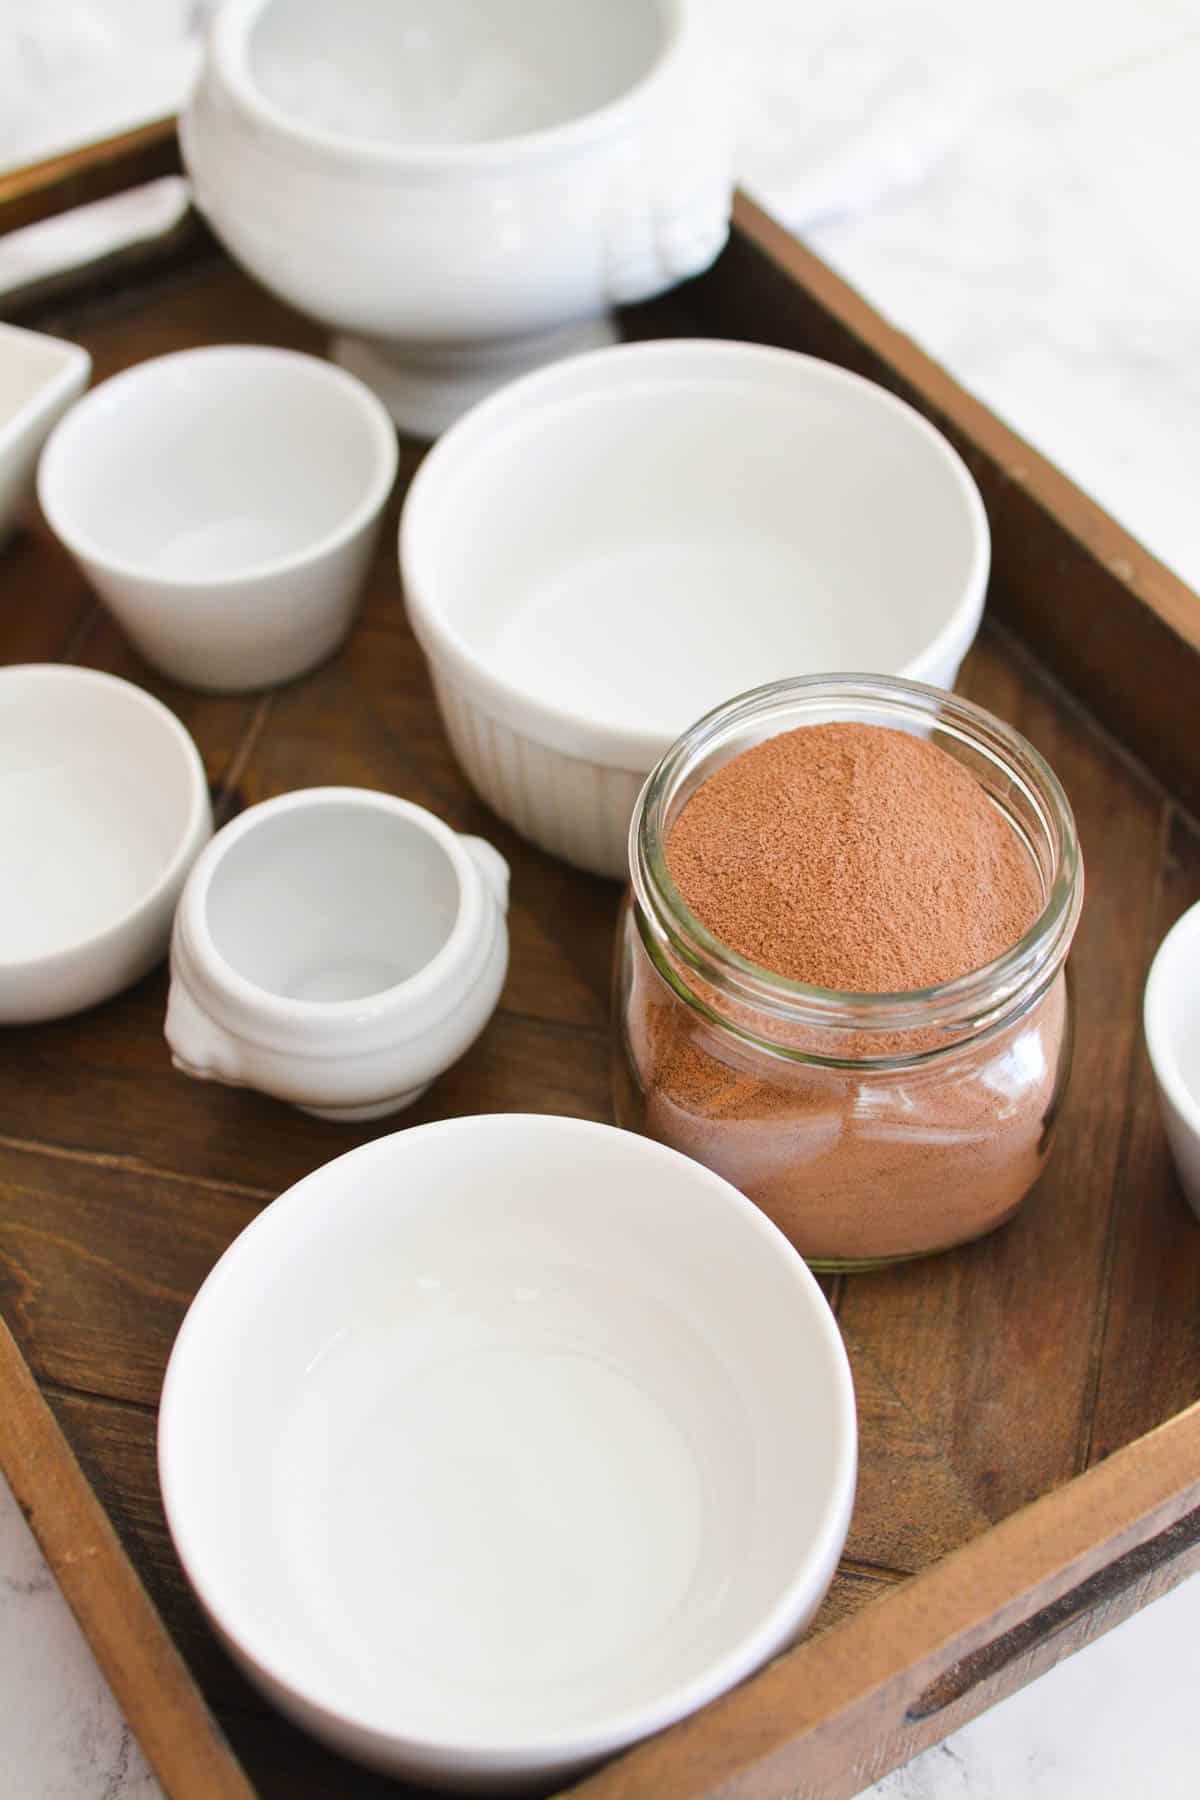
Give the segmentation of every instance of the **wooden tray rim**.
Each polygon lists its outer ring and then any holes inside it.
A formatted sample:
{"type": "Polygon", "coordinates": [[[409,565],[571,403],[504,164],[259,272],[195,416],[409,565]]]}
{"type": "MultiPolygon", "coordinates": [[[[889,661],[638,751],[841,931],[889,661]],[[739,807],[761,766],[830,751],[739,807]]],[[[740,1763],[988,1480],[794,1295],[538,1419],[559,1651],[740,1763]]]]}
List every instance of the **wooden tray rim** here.
{"type": "MultiPolygon", "coordinates": [[[[1101,1597],[1104,1630],[1145,1599],[1150,1567],[1158,1571],[1157,1587],[1171,1585],[1200,1560],[1200,1402],[980,1535],[849,1619],[800,1644],[737,1689],[612,1763],[570,1791],[593,1800],[633,1800],[652,1791],[661,1800],[756,1800],[769,1794],[809,1794],[814,1768],[840,1769],[852,1745],[869,1741],[884,1715],[909,1721],[909,1737],[892,1737],[885,1758],[857,1768],[854,1779],[867,1783],[984,1709],[1056,1657],[1003,1656],[1003,1641],[1140,1550],[1162,1548],[1149,1565],[1138,1564],[1125,1588],[1101,1597]],[[1001,1644],[998,1671],[922,1711],[919,1703],[964,1666],[1001,1644]]],[[[1200,598],[1062,472],[1016,434],[743,193],[734,205],[734,227],[798,283],[994,462],[1112,574],[1134,605],[1163,627],[1200,673],[1200,598]]],[[[0,229],[9,231],[180,168],[174,119],[164,119],[0,177],[0,229]]],[[[131,1682],[128,1646],[116,1643],[92,1592],[82,1599],[56,1483],[84,1480],[65,1440],[40,1440],[36,1457],[18,1431],[0,1433],[0,1462],[109,1681],[128,1711],[145,1713],[145,1668],[131,1682]]],[[[159,1745],[151,1759],[174,1795],[207,1794],[159,1745]]],[[[171,1706],[191,1708],[196,1741],[214,1730],[208,1708],[189,1672],[183,1672],[190,1699],[172,1692],[171,1706]]],[[[106,1552],[141,1586],[126,1552],[113,1540],[106,1552]]],[[[146,1601],[161,1636],[162,1620],[146,1601]]]]}

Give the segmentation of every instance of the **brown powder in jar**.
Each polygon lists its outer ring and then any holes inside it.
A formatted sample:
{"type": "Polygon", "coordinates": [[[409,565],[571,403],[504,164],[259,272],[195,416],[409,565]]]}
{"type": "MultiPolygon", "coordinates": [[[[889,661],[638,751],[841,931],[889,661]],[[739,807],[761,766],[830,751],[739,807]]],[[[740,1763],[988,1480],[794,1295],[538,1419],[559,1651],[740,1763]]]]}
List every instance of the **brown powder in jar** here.
{"type": "MultiPolygon", "coordinates": [[[[899,1068],[839,1067],[764,1052],[685,1005],[635,947],[624,1019],[627,1085],[617,1115],[715,1169],[748,1194],[812,1261],[831,1263],[871,1262],[936,1250],[978,1235],[1010,1217],[1040,1171],[1063,1085],[1067,1018],[1062,972],[1036,1004],[1001,1032],[899,1068]]],[[[852,992],[899,992],[940,983],[994,960],[1031,926],[1043,905],[1039,875],[1018,834],[967,769],[931,742],[905,733],[850,722],[798,728],[744,752],[703,783],[684,805],[665,846],[670,873],[689,907],[722,942],[762,966],[817,986],[852,992]]],[[[928,1050],[924,1033],[907,1045],[850,1039],[817,1043],[797,1032],[794,1048],[847,1058],[928,1050]]],[[[773,1020],[746,1017],[681,970],[704,1004],[770,1042],[791,1043],[792,1033],[773,1020]]]]}
{"type": "Polygon", "coordinates": [[[735,757],[694,792],[675,823],[667,845],[668,868],[686,904],[717,938],[744,957],[778,974],[826,989],[868,993],[900,992],[937,985],[991,962],[1025,933],[1040,911],[1041,898],[1032,861],[1014,831],[970,772],[937,745],[901,731],[851,722],[834,722],[785,732],[735,757]]]}

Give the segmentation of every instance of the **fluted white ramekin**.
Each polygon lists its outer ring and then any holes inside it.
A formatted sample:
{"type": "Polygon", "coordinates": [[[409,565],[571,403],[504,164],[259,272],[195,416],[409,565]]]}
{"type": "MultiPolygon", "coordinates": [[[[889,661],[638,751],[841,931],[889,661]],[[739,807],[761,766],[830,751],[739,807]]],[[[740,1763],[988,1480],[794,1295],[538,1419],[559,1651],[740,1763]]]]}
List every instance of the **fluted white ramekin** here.
{"type": "Polygon", "coordinates": [[[613,847],[627,837],[629,820],[644,778],[641,774],[561,752],[515,729],[472,704],[446,674],[434,664],[431,675],[443,721],[454,752],[469,780],[489,806],[526,838],[579,867],[608,876],[622,876],[625,870],[616,866],[613,847]]]}
{"type": "Polygon", "coordinates": [[[951,687],[979,624],[990,563],[984,504],[960,457],[927,420],[881,387],[817,359],[754,344],[673,339],[604,349],[528,376],[474,409],[443,437],[416,474],[401,517],[400,562],[410,621],[427,658],[447,732],[467,777],[498,814],[543,848],[597,874],[624,876],[628,822],[643,779],[680,734],[715,705],[771,680],[856,669],[951,687]]]}

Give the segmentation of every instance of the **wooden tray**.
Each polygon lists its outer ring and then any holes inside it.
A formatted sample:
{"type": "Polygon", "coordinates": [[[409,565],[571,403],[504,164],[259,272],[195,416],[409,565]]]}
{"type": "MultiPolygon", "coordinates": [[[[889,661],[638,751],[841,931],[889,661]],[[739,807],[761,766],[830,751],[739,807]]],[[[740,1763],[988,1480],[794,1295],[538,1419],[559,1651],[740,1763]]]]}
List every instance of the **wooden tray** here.
{"type": "MultiPolygon", "coordinates": [[[[815,351],[901,391],[946,430],[971,462],[988,506],[996,549],[988,621],[964,671],[963,691],[1017,725],[1049,758],[1074,801],[1087,865],[1088,899],[1073,958],[1078,1037],[1072,1088],[1051,1166],[1017,1221],[987,1241],[923,1263],[826,1283],[855,1368],[863,1438],[859,1496],[845,1556],[820,1619],[805,1642],[734,1693],[602,1770],[576,1789],[590,1800],[714,1800],[848,1796],[1167,1588],[1200,1556],[1200,1235],[1169,1168],[1140,1033],[1140,994],[1150,954],[1170,922],[1200,894],[1200,835],[1187,810],[1200,803],[1200,600],[784,232],[742,199],[731,246],[708,276],[627,320],[630,332],[741,336],[815,351]]],[[[75,1020],[0,1034],[0,1306],[120,1544],[107,1529],[14,1354],[0,1360],[0,1458],[168,1789],[180,1797],[245,1792],[184,1671],[156,1674],[157,1612],[257,1791],[290,1799],[400,1792],[316,1747],[263,1705],[226,1660],[189,1597],[164,1528],[154,1466],[155,1410],[164,1363],[189,1299],[218,1255],[264,1203],[314,1166],[385,1129],[326,1125],[254,1094],[190,1082],[172,1072],[161,1035],[167,979],[162,969],[121,998],[75,1020]],[[109,1577],[83,1581],[79,1563],[99,1557],[109,1577]],[[140,1598],[121,1546],[154,1602],[140,1598]]],[[[124,674],[160,695],[188,725],[206,758],[218,820],[278,791],[321,782],[392,789],[495,841],[513,864],[512,968],[500,1011],[480,1041],[406,1119],[519,1108],[608,1118],[608,971],[617,889],[546,859],[502,827],[471,794],[450,756],[401,603],[389,527],[350,643],[311,677],[261,698],[205,698],[168,684],[141,665],[42,527],[6,549],[0,660],[64,659],[124,674]]],[[[239,275],[198,228],[149,256],[23,297],[19,316],[88,346],[98,380],[143,357],[202,342],[247,339],[319,349],[320,333],[239,275]]],[[[13,220],[52,209],[53,180],[15,194],[13,220]]],[[[133,147],[141,171],[168,166],[171,152],[142,134],[133,147]]],[[[402,482],[420,454],[404,446],[402,482]]]]}

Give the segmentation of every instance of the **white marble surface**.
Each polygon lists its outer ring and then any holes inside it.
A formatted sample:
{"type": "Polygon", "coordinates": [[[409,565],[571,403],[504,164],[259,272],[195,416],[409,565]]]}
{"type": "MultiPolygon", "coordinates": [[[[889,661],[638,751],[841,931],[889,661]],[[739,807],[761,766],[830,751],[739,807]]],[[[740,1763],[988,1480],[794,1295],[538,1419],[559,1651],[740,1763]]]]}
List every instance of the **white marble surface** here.
{"type": "MultiPolygon", "coordinates": [[[[744,100],[744,166],[750,181],[881,308],[1083,485],[1192,585],[1200,588],[1200,232],[1196,226],[1200,176],[1200,11],[1195,0],[985,0],[904,5],[903,0],[698,0],[711,14],[744,100]]],[[[1200,1583],[1194,1580],[871,1790],[878,1800],[1191,1800],[1200,1790],[1200,1713],[1194,1698],[1200,1583]]],[[[8,1495],[0,1483],[0,1795],[26,1800],[141,1800],[158,1793],[8,1495]]],[[[186,39],[196,11],[179,0],[50,0],[36,9],[0,0],[0,163],[61,148],[85,117],[92,128],[131,123],[171,103],[194,54],[186,39]],[[127,52],[137,44],[147,85],[136,90],[127,52]]]]}
{"type": "Polygon", "coordinates": [[[7,1484],[0,1477],[0,1794],[7,1800],[156,1800],[161,1793],[44,1561],[7,1484]]]}
{"type": "Polygon", "coordinates": [[[1168,1595],[893,1774],[868,1791],[877,1800],[1131,1800],[1194,1800],[1200,1788],[1200,1714],[1193,1703],[1197,1632],[1200,1628],[1200,1583],[1193,1578],[1168,1595]]]}
{"type": "Polygon", "coordinates": [[[37,0],[0,0],[0,166],[32,163],[172,112],[197,66],[201,33],[213,0],[37,0]]]}
{"type": "Polygon", "coordinates": [[[1192,0],[1161,0],[1139,5],[1103,0],[1086,11],[1049,0],[1011,0],[1010,5],[981,7],[972,51],[977,110],[926,180],[866,213],[823,223],[809,234],[814,247],[983,399],[1056,462],[1192,586],[1200,589],[1200,509],[1195,500],[1200,451],[1200,118],[1194,99],[1200,80],[1200,10],[1192,0]]]}

